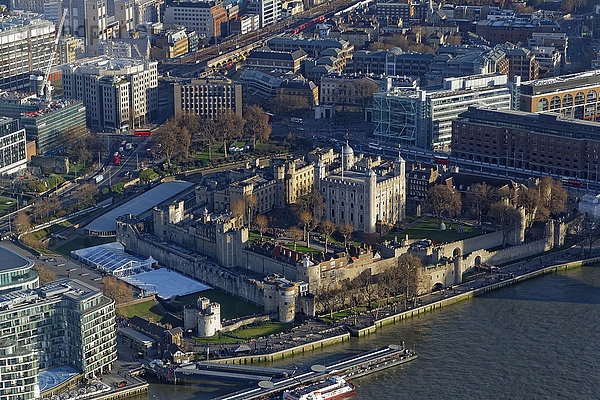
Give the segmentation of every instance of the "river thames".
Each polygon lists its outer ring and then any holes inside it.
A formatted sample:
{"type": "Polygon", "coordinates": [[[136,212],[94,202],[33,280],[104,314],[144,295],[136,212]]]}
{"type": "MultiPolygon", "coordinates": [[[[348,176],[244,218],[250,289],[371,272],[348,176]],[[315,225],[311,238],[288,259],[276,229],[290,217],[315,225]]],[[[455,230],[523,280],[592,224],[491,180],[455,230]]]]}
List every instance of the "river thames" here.
{"type": "MultiPolygon", "coordinates": [[[[419,358],[411,363],[354,380],[356,387],[355,399],[600,399],[600,267],[587,267],[548,275],[492,292],[379,330],[376,334],[299,356],[274,362],[268,366],[287,368],[307,368],[312,364],[335,360],[357,353],[404,340],[407,346],[417,351],[419,358]]],[[[175,386],[151,383],[148,399],[167,400],[210,399],[241,387],[206,382],[195,386],[175,386]]]]}

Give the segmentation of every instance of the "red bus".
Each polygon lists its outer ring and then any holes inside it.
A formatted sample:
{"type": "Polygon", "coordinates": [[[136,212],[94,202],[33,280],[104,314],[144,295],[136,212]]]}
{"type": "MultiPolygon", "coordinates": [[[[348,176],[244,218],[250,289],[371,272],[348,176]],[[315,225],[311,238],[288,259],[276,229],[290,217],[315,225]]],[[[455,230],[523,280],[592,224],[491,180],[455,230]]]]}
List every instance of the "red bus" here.
{"type": "Polygon", "coordinates": [[[151,135],[151,131],[149,130],[136,130],[134,134],[139,137],[150,137],[151,135]]]}
{"type": "Polygon", "coordinates": [[[578,188],[582,188],[583,186],[583,182],[579,180],[573,179],[563,179],[562,182],[562,184],[566,186],[578,188]]]}
{"type": "Polygon", "coordinates": [[[433,158],[433,163],[436,164],[448,166],[449,165],[449,161],[448,157],[440,156],[438,156],[433,158]]]}
{"type": "Polygon", "coordinates": [[[113,161],[115,165],[120,165],[120,154],[117,152],[115,152],[113,156],[113,161]]]}

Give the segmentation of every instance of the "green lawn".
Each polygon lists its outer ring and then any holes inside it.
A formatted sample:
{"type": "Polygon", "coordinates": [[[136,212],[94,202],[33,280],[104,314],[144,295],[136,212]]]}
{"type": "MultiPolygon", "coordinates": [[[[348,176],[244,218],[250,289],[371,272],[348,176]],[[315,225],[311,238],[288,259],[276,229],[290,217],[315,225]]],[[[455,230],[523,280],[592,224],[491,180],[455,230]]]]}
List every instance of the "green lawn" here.
{"type": "MultiPolygon", "coordinates": [[[[249,230],[248,237],[248,243],[253,243],[256,239],[260,238],[260,234],[258,232],[250,231],[249,230]]],[[[272,239],[272,237],[265,234],[263,237],[264,240],[268,240],[272,239]]]]}
{"type": "Polygon", "coordinates": [[[15,210],[16,208],[16,201],[15,199],[3,196],[0,196],[0,213],[7,213],[15,210]]]}
{"type": "MultiPolygon", "coordinates": [[[[320,253],[320,250],[312,248],[307,247],[303,245],[301,245],[297,243],[296,246],[296,251],[298,252],[316,254],[316,253],[320,253]]],[[[294,244],[292,243],[287,243],[286,246],[287,247],[291,249],[294,249],[294,244]]]]}
{"type": "MultiPolygon", "coordinates": [[[[212,157],[212,161],[224,157],[224,153],[220,150],[223,146],[219,147],[211,148],[211,152],[210,156],[212,157]]],[[[195,157],[193,157],[197,160],[211,160],[211,158],[209,158],[209,154],[208,149],[207,151],[200,153],[196,153],[195,157]]]]}
{"type": "Polygon", "coordinates": [[[131,305],[124,307],[117,307],[116,313],[127,318],[130,318],[134,316],[138,316],[142,318],[156,322],[160,322],[163,317],[163,312],[159,304],[153,299],[146,300],[147,301],[131,305]]]}
{"type": "Polygon", "coordinates": [[[199,296],[206,297],[215,302],[220,303],[221,313],[221,318],[230,319],[262,313],[263,309],[258,306],[226,293],[223,290],[213,289],[176,298],[174,301],[183,305],[195,304],[199,296]]]}
{"type": "Polygon", "coordinates": [[[396,235],[400,241],[404,238],[407,233],[410,239],[429,239],[438,242],[450,242],[464,239],[480,235],[483,232],[478,228],[464,225],[460,225],[463,229],[463,233],[460,233],[456,230],[459,224],[444,220],[447,229],[443,231],[438,230],[438,226],[439,222],[437,218],[427,218],[417,224],[399,232],[387,234],[382,238],[385,240],[393,240],[396,235]]]}
{"type": "Polygon", "coordinates": [[[237,343],[246,342],[246,339],[241,339],[229,337],[224,335],[219,332],[218,334],[212,337],[204,338],[193,336],[193,340],[194,338],[198,344],[210,344],[231,343],[237,343]]]}
{"type": "Polygon", "coordinates": [[[295,322],[288,323],[284,323],[278,322],[271,321],[263,323],[248,325],[232,332],[236,336],[251,339],[249,338],[254,338],[267,336],[272,334],[276,334],[290,329],[295,326],[295,322]]]}
{"type": "Polygon", "coordinates": [[[61,245],[54,249],[57,252],[67,256],[70,256],[71,251],[94,246],[107,243],[115,242],[116,239],[113,237],[107,237],[107,238],[83,235],[81,235],[61,245]]]}
{"type": "Polygon", "coordinates": [[[270,321],[256,324],[253,324],[243,327],[231,332],[231,334],[244,339],[235,338],[219,333],[213,337],[207,338],[193,337],[197,342],[201,344],[226,343],[235,343],[244,342],[248,339],[269,336],[267,335],[276,334],[285,331],[294,327],[296,323],[283,323],[270,321]]]}

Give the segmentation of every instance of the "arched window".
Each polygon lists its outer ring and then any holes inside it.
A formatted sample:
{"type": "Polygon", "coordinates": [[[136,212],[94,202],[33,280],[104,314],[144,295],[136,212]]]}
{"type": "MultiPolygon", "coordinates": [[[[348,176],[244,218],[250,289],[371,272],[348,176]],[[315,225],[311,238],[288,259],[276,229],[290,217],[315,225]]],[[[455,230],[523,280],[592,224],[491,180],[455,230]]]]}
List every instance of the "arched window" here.
{"type": "Polygon", "coordinates": [[[553,110],[560,109],[561,105],[561,102],[560,97],[556,96],[553,96],[550,102],[550,109],[553,110]]]}
{"type": "Polygon", "coordinates": [[[575,105],[581,105],[585,103],[585,94],[582,92],[578,92],[575,97],[575,105]]]}
{"type": "Polygon", "coordinates": [[[537,111],[539,112],[548,110],[549,104],[548,105],[548,100],[544,98],[543,98],[538,101],[537,111]]]}
{"type": "Polygon", "coordinates": [[[563,98],[563,107],[571,107],[573,104],[573,96],[569,94],[566,94],[563,98]]]}
{"type": "Polygon", "coordinates": [[[590,90],[587,94],[587,101],[588,103],[592,102],[596,102],[597,98],[597,92],[594,90],[590,90]]]}

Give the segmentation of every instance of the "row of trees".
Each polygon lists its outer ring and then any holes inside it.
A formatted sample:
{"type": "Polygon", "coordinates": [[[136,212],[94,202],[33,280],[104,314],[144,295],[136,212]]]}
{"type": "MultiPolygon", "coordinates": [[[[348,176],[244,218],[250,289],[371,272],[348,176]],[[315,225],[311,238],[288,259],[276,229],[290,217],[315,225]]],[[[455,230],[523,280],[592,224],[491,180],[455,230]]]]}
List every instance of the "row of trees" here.
{"type": "Polygon", "coordinates": [[[199,149],[207,148],[209,152],[209,158],[212,158],[211,149],[216,145],[222,143],[225,158],[228,154],[228,144],[242,138],[252,141],[253,148],[258,141],[267,142],[271,133],[268,115],[258,106],[253,105],[246,107],[243,118],[231,110],[226,110],[220,114],[213,120],[201,120],[197,115],[188,113],[173,118],[164,123],[156,132],[153,139],[156,150],[164,155],[169,165],[174,157],[188,158],[190,148],[199,149]]]}
{"type": "Polygon", "coordinates": [[[331,315],[338,310],[351,309],[356,319],[358,313],[358,307],[365,306],[371,309],[375,302],[385,301],[388,305],[393,297],[401,296],[406,304],[411,301],[414,303],[424,284],[424,276],[421,262],[419,258],[411,254],[406,254],[398,258],[397,264],[376,275],[372,274],[370,270],[366,270],[357,277],[351,280],[347,279],[339,283],[332,283],[329,288],[320,292],[317,296],[317,302],[321,305],[322,309],[331,315]]]}
{"type": "Polygon", "coordinates": [[[537,182],[536,186],[512,188],[508,186],[498,189],[492,187],[485,183],[476,183],[463,195],[455,189],[447,185],[441,184],[432,186],[427,192],[427,204],[430,210],[439,218],[461,216],[473,218],[481,225],[484,218],[487,217],[493,220],[505,234],[505,244],[508,233],[516,228],[520,223],[521,217],[517,207],[522,207],[525,212],[526,227],[530,227],[534,221],[546,221],[550,218],[558,215],[566,209],[567,192],[560,183],[547,176],[537,182]]]}

